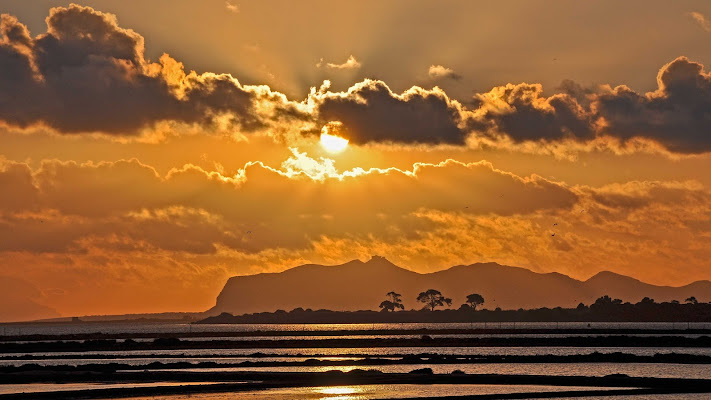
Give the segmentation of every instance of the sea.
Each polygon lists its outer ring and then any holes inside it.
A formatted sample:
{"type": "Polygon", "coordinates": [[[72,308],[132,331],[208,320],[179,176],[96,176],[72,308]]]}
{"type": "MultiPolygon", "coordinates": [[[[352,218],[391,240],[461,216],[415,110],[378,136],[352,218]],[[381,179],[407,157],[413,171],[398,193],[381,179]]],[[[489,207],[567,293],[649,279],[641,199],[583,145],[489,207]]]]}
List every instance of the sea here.
{"type": "MultiPolygon", "coordinates": [[[[350,324],[250,324],[216,325],[133,321],[128,322],[25,323],[0,324],[0,342],[42,342],[31,337],[35,335],[51,336],[92,334],[127,335],[141,334],[135,341],[148,341],[155,337],[169,335],[188,341],[233,340],[251,340],[254,344],[249,348],[231,349],[213,348],[158,350],[8,353],[0,353],[0,367],[33,364],[45,366],[72,366],[114,363],[150,368],[150,363],[190,363],[176,371],[222,372],[241,371],[304,372],[347,371],[363,367],[347,363],[369,357],[397,359],[404,356],[429,354],[469,356],[516,355],[582,355],[594,353],[619,353],[650,356],[657,354],[682,354],[711,356],[711,348],[661,347],[401,347],[349,348],[306,347],[300,348],[260,348],[260,340],[291,339],[388,338],[392,339],[421,337],[423,331],[486,329],[488,333],[432,333],[429,337],[539,337],[600,336],[599,329],[612,330],[604,335],[696,337],[704,336],[711,323],[659,323],[553,322],[350,324]],[[296,361],[340,361],[338,366],[300,365],[296,366],[235,366],[246,361],[254,363],[296,361]],[[517,332],[532,329],[546,329],[545,333],[517,332]],[[215,363],[207,369],[196,364],[205,362],[215,363]],[[565,333],[565,329],[577,329],[576,333],[565,333]],[[418,330],[416,334],[407,333],[406,330],[418,330]],[[250,333],[246,336],[234,337],[240,333],[250,333]]],[[[438,396],[462,396],[509,393],[548,393],[555,399],[555,392],[592,389],[535,385],[403,385],[318,386],[297,388],[281,388],[230,393],[137,397],[132,400],[188,400],[263,399],[271,400],[304,399],[354,400],[359,399],[434,398],[438,396]]],[[[449,374],[456,370],[469,374],[495,374],[573,376],[601,376],[623,374],[634,377],[681,378],[711,379],[711,364],[629,363],[473,363],[451,364],[428,363],[426,357],[421,364],[374,365],[366,367],[388,373],[406,373],[419,368],[431,368],[434,373],[449,374]]],[[[111,387],[137,387],[146,383],[113,383],[109,386],[95,383],[52,384],[38,383],[20,385],[0,384],[0,399],[3,394],[51,392],[82,389],[90,390],[111,387]]],[[[709,394],[615,396],[615,400],[671,399],[694,400],[711,398],[709,394]]],[[[589,400],[614,398],[596,395],[575,397],[589,400]]],[[[155,386],[179,385],[174,382],[151,382],[155,386]]],[[[209,381],[189,384],[217,384],[209,381]]]]}

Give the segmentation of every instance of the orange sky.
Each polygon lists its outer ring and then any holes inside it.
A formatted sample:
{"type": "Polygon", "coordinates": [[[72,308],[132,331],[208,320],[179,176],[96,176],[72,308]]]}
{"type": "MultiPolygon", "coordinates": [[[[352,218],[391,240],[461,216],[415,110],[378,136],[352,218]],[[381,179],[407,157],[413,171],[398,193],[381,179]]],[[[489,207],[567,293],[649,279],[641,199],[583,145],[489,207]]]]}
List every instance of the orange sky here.
{"type": "Polygon", "coordinates": [[[588,4],[511,1],[485,5],[462,1],[333,2],[329,1],[192,2],[159,0],[147,2],[86,1],[79,6],[57,1],[0,1],[0,217],[0,290],[0,320],[45,316],[203,310],[209,308],[228,276],[281,270],[307,262],[334,264],[381,253],[400,266],[422,272],[488,260],[585,279],[605,269],[657,284],[679,285],[711,277],[711,135],[711,76],[703,64],[711,65],[707,44],[711,34],[711,7],[704,2],[604,1],[588,4]],[[318,140],[323,128],[350,141],[342,152],[329,152],[318,140]]]}

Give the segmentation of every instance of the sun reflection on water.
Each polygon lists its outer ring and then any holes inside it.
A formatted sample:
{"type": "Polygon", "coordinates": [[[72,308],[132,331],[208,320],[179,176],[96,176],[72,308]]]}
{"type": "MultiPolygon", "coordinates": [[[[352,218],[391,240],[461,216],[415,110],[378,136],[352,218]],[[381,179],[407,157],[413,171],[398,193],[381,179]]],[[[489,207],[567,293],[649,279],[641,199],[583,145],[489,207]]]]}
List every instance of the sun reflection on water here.
{"type": "Polygon", "coordinates": [[[332,387],[319,387],[313,388],[313,393],[320,395],[319,399],[338,400],[353,400],[366,399],[362,395],[364,390],[358,386],[334,386],[332,387]]]}

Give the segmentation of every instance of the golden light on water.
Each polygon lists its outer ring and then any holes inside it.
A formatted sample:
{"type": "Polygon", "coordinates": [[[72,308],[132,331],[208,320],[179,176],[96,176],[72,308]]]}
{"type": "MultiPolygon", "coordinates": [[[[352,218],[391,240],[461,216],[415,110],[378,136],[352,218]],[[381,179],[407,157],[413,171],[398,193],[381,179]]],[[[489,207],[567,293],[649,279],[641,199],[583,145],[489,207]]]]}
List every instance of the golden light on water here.
{"type": "Polygon", "coordinates": [[[347,139],[343,138],[323,132],[320,137],[320,141],[325,150],[332,153],[338,153],[346,149],[348,145],[349,141],[347,139]]]}
{"type": "Polygon", "coordinates": [[[323,387],[315,388],[314,392],[318,394],[323,395],[322,399],[337,400],[353,400],[363,398],[359,395],[364,391],[358,386],[336,386],[334,387],[323,387]]]}

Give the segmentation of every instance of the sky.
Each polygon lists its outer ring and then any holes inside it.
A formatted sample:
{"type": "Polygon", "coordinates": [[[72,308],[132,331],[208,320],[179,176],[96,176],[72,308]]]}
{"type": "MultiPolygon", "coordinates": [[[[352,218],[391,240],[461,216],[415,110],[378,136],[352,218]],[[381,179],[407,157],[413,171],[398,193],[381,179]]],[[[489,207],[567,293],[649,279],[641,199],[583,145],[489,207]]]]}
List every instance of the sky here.
{"type": "Polygon", "coordinates": [[[477,2],[463,1],[170,0],[134,1],[0,1],[0,320],[61,316],[207,310],[229,276],[281,271],[305,263],[336,264],[377,254],[416,272],[431,272],[462,264],[493,262],[586,279],[605,269],[658,285],[680,285],[711,278],[711,52],[711,4],[703,1],[608,1],[586,2],[524,1],[477,2]]]}

